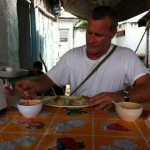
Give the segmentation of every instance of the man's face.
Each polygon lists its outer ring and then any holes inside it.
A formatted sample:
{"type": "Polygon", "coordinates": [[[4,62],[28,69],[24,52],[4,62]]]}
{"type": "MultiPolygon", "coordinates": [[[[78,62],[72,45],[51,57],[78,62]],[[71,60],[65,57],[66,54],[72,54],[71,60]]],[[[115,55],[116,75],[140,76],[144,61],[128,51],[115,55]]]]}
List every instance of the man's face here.
{"type": "Polygon", "coordinates": [[[116,32],[116,30],[110,30],[111,23],[111,19],[108,17],[103,18],[105,19],[99,20],[95,20],[91,18],[89,18],[88,23],[86,35],[87,52],[87,56],[91,59],[97,59],[107,52],[107,51],[109,48],[111,43],[111,39],[115,36],[116,32]]]}

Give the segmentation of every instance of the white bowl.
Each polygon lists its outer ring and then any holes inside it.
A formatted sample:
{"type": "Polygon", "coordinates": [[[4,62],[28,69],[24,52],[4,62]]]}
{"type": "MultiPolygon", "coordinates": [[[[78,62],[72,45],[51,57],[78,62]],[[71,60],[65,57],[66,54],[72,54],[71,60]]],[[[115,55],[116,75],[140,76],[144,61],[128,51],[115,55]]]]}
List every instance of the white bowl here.
{"type": "Polygon", "coordinates": [[[142,113],[143,109],[143,106],[141,104],[130,102],[120,102],[118,103],[120,106],[115,105],[115,107],[116,111],[120,118],[126,121],[134,121],[139,118],[142,113]]]}
{"type": "Polygon", "coordinates": [[[33,117],[37,115],[38,115],[42,108],[43,104],[44,103],[40,100],[24,100],[17,103],[17,105],[18,109],[23,116],[28,117],[33,117]]]}

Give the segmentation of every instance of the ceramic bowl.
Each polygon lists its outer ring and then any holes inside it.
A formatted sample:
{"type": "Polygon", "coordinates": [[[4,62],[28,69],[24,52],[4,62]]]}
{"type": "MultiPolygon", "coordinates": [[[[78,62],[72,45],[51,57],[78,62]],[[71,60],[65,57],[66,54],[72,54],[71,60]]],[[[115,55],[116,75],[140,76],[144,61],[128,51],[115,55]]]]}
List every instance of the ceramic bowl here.
{"type": "Polygon", "coordinates": [[[138,103],[128,102],[120,102],[118,103],[120,106],[115,105],[115,107],[116,111],[120,118],[126,121],[134,121],[139,118],[142,113],[143,109],[143,106],[142,105],[138,103]]]}
{"type": "Polygon", "coordinates": [[[17,106],[19,111],[23,116],[28,117],[32,117],[37,116],[40,112],[42,108],[43,104],[44,103],[40,100],[24,100],[19,102],[18,101],[17,106]]]}

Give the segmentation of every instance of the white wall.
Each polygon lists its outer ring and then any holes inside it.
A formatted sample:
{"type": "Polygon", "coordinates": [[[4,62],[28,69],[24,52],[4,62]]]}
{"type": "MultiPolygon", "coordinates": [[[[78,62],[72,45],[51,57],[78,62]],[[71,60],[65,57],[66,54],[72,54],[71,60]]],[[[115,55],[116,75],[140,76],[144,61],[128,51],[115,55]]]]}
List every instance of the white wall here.
{"type": "Polygon", "coordinates": [[[74,27],[76,23],[78,20],[79,19],[73,18],[60,18],[59,21],[59,27],[60,31],[62,29],[68,29],[68,42],[60,42],[60,38],[59,41],[59,51],[58,49],[59,57],[60,57],[69,50],[73,48],[74,46],[74,27]]]}
{"type": "MultiPolygon", "coordinates": [[[[119,44],[117,45],[128,47],[132,49],[134,51],[136,50],[139,43],[142,37],[144,32],[145,32],[145,27],[138,27],[138,24],[136,23],[127,22],[125,23],[124,23],[118,26],[118,31],[126,30],[125,31],[125,36],[117,37],[116,37],[113,39],[114,43],[119,44]]],[[[146,33],[145,36],[144,36],[142,41],[137,51],[137,54],[145,54],[146,46],[146,33]]]]}
{"type": "Polygon", "coordinates": [[[72,36],[73,38],[73,20],[61,19],[59,21],[59,29],[68,29],[69,31],[69,36],[68,34],[69,38],[69,42],[68,40],[69,44],[69,50],[72,46],[73,42],[72,36]]]}
{"type": "Polygon", "coordinates": [[[78,47],[86,44],[86,29],[78,28],[77,27],[74,31],[74,45],[72,46],[77,47],[78,47]]]}

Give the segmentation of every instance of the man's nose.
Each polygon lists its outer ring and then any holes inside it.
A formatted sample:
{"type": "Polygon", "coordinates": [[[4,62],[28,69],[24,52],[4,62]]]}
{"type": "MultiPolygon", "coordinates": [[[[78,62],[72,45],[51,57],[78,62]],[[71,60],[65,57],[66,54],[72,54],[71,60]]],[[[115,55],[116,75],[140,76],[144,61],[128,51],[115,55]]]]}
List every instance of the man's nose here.
{"type": "Polygon", "coordinates": [[[94,43],[95,41],[95,35],[93,33],[90,37],[90,43],[94,43]]]}

